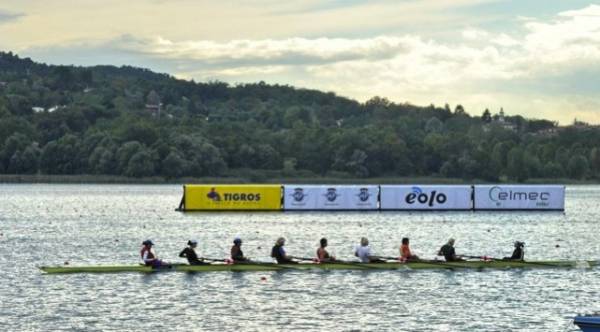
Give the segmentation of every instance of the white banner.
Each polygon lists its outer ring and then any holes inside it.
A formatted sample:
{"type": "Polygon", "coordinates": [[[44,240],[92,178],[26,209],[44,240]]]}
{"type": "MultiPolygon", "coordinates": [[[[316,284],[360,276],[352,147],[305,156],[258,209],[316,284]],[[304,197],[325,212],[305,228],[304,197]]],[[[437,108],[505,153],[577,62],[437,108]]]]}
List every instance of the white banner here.
{"type": "Polygon", "coordinates": [[[472,209],[472,187],[467,185],[381,185],[380,204],[382,210],[468,210],[472,209]]]}
{"type": "Polygon", "coordinates": [[[325,185],[284,185],[284,210],[374,210],[378,209],[378,203],[379,187],[374,185],[333,185],[329,186],[325,185]]]}
{"type": "Polygon", "coordinates": [[[510,210],[564,210],[565,198],[565,187],[561,185],[476,185],[474,192],[474,208],[477,210],[501,210],[505,209],[510,210]]]}

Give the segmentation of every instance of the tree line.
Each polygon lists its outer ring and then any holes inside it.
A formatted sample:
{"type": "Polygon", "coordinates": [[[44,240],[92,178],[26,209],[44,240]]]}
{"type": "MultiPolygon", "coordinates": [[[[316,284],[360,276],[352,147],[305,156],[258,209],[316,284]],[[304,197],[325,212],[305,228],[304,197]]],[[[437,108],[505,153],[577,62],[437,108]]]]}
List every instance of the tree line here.
{"type": "Polygon", "coordinates": [[[468,114],[462,106],[417,106],[406,103],[398,104],[377,96],[363,103],[330,93],[263,83],[231,85],[221,82],[199,82],[180,80],[170,76],[132,67],[97,66],[93,67],[53,66],[37,63],[10,53],[0,53],[0,174],[94,174],[136,177],[161,176],[166,178],[227,176],[236,170],[268,170],[292,177],[330,176],[337,177],[433,176],[491,181],[522,181],[538,178],[598,179],[600,172],[600,129],[582,123],[561,127],[552,121],[509,116],[484,110],[479,117],[468,114]]]}

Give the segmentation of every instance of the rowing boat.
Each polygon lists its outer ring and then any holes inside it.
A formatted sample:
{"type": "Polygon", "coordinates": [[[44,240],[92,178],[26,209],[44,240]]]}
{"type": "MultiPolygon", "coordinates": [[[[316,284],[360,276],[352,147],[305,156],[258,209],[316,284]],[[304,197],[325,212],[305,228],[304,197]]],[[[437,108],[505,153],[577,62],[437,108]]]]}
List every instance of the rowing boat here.
{"type": "Polygon", "coordinates": [[[587,332],[600,332],[600,315],[597,313],[590,315],[580,315],[574,318],[574,324],[578,326],[582,331],[587,332]]]}
{"type": "Polygon", "coordinates": [[[293,270],[384,270],[443,269],[451,270],[474,269],[509,269],[514,268],[519,269],[524,268],[528,269],[553,268],[589,268],[598,265],[598,261],[466,261],[456,262],[434,261],[419,261],[404,263],[399,262],[377,263],[365,263],[353,262],[319,263],[282,264],[268,263],[244,263],[228,264],[218,263],[203,265],[176,264],[156,269],[151,267],[140,265],[90,266],[69,266],[39,267],[43,271],[50,274],[67,273],[106,273],[133,272],[148,273],[166,271],[191,272],[205,272],[228,271],[238,272],[247,271],[270,271],[293,270]]]}

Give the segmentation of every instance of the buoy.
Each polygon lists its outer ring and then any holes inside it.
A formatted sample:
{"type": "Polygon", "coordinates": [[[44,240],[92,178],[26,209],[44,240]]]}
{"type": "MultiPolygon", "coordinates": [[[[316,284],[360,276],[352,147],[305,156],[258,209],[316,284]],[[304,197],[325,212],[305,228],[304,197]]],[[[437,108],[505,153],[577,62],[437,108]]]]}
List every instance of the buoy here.
{"type": "Polygon", "coordinates": [[[260,246],[258,246],[257,249],[262,249],[262,247],[260,246]]]}
{"type": "Polygon", "coordinates": [[[69,263],[70,262],[66,261],[65,260],[64,265],[69,265],[69,263]]]}
{"type": "Polygon", "coordinates": [[[555,248],[559,248],[560,246],[561,245],[557,244],[556,243],[555,248]]]}
{"type": "Polygon", "coordinates": [[[264,276],[262,276],[260,280],[262,281],[266,281],[268,279],[264,276]]]}

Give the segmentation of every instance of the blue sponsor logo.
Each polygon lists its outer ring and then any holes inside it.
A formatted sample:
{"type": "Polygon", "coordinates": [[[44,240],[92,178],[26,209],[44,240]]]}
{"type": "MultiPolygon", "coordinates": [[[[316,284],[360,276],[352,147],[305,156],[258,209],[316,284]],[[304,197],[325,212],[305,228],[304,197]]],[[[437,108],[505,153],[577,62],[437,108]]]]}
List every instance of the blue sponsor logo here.
{"type": "Polygon", "coordinates": [[[329,188],[328,187],[327,192],[325,195],[326,199],[330,202],[334,202],[337,198],[339,196],[337,192],[336,188],[329,188]]]}
{"type": "Polygon", "coordinates": [[[368,201],[368,200],[371,195],[369,192],[368,188],[360,188],[360,192],[357,196],[359,197],[360,201],[364,202],[368,201]]]}
{"type": "Polygon", "coordinates": [[[405,198],[405,202],[410,205],[417,204],[427,205],[432,208],[435,205],[443,205],[448,200],[447,196],[443,193],[438,193],[435,189],[429,193],[421,191],[423,190],[419,187],[415,186],[411,188],[412,190],[405,198]]]}
{"type": "Polygon", "coordinates": [[[303,188],[295,188],[293,194],[291,194],[291,195],[296,202],[302,202],[307,195],[303,192],[303,188]]]}

